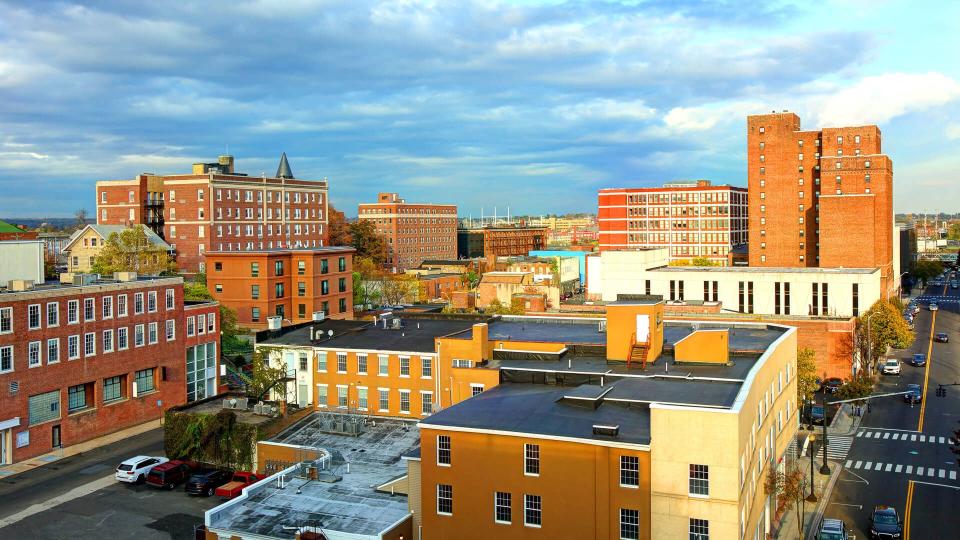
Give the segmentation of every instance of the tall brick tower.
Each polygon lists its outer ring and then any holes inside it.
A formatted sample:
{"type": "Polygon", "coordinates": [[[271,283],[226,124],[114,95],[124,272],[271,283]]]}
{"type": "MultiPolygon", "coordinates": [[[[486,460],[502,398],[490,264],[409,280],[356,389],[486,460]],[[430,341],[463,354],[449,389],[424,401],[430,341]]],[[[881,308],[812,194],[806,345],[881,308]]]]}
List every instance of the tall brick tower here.
{"type": "Polygon", "coordinates": [[[833,128],[811,131],[801,131],[799,115],[786,112],[747,116],[747,170],[749,194],[749,265],[764,267],[880,268],[884,296],[894,295],[896,278],[893,274],[893,171],[891,158],[881,153],[881,133],[876,125],[833,128]]]}

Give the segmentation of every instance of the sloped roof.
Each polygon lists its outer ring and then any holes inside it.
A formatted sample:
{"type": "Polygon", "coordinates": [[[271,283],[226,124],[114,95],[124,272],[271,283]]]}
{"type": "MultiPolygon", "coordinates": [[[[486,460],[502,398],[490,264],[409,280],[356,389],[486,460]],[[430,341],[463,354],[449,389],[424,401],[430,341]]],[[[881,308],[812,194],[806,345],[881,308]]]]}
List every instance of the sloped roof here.
{"type": "Polygon", "coordinates": [[[0,220],[0,233],[18,233],[26,232],[21,229],[7,222],[0,220]]]}
{"type": "MultiPolygon", "coordinates": [[[[71,236],[65,248],[69,248],[86,230],[91,229],[104,240],[108,239],[112,233],[119,233],[129,228],[123,225],[112,225],[90,224],[76,231],[71,236]]],[[[161,248],[166,251],[172,251],[171,246],[167,243],[151,229],[141,224],[142,225],[135,225],[143,228],[150,243],[161,248]]]]}
{"type": "Polygon", "coordinates": [[[277,178],[294,179],[294,177],[286,155],[284,151],[281,156],[279,165],[275,177],[277,178]]]}

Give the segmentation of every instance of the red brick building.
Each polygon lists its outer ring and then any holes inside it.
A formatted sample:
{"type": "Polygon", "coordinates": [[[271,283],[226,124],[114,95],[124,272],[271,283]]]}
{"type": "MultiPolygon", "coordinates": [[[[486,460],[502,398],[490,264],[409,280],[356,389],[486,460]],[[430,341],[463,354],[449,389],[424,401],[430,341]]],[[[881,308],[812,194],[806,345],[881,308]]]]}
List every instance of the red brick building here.
{"type": "Polygon", "coordinates": [[[734,247],[746,244],[748,227],[747,189],[725,185],[713,186],[707,179],[693,182],[676,182],[653,188],[606,188],[598,191],[599,250],[602,251],[668,247],[670,261],[705,258],[720,265],[727,265],[728,254],[734,247]]]}
{"type": "Polygon", "coordinates": [[[35,231],[28,231],[4,221],[0,220],[0,241],[19,240],[36,240],[39,234],[35,231]]]}
{"type": "Polygon", "coordinates": [[[297,323],[312,320],[314,312],[324,312],[324,317],[338,319],[353,319],[352,259],[354,251],[353,247],[319,247],[298,249],[279,249],[256,251],[217,251],[207,253],[208,268],[207,283],[215,299],[237,312],[238,323],[242,326],[261,329],[267,327],[267,317],[278,316],[288,322],[297,323]]]}
{"type": "Polygon", "coordinates": [[[489,260],[489,264],[494,264],[496,257],[517,256],[527,256],[530,251],[544,249],[546,245],[547,228],[522,225],[514,226],[490,226],[479,228],[457,230],[458,254],[460,258],[473,258],[482,257],[489,260]]]}
{"type": "Polygon", "coordinates": [[[749,231],[749,265],[770,267],[881,268],[881,291],[886,295],[895,294],[896,278],[893,274],[893,171],[891,159],[882,153],[880,129],[874,125],[802,131],[797,114],[785,112],[748,116],[747,121],[749,208],[751,219],[749,231]]]}
{"type": "Polygon", "coordinates": [[[197,396],[197,381],[204,389],[217,387],[219,324],[216,302],[196,303],[187,308],[195,322],[202,315],[205,326],[202,333],[188,327],[184,309],[182,277],[138,277],[134,274],[118,274],[116,279],[96,279],[94,275],[64,274],[69,282],[33,286],[31,282],[15,282],[12,288],[0,289],[0,388],[4,394],[0,404],[0,463],[12,463],[161,417],[166,409],[188,401],[188,380],[194,380],[191,395],[197,396]],[[195,360],[189,373],[187,351],[203,346],[202,374],[195,360]]]}
{"type": "Polygon", "coordinates": [[[102,224],[129,225],[142,223],[150,227],[176,250],[178,267],[187,274],[205,270],[205,251],[252,251],[269,249],[319,247],[327,244],[327,181],[298,180],[294,178],[284,153],[275,177],[252,177],[234,171],[234,157],[220,156],[217,163],[194,163],[192,173],[166,176],[143,174],[131,180],[97,181],[97,223],[102,224]]]}
{"type": "Polygon", "coordinates": [[[395,272],[401,272],[406,269],[418,267],[424,259],[456,259],[457,241],[457,205],[451,205],[420,203],[408,203],[396,193],[378,193],[377,203],[361,203],[358,209],[358,219],[373,221],[378,233],[386,239],[388,250],[387,265],[395,272]]]}

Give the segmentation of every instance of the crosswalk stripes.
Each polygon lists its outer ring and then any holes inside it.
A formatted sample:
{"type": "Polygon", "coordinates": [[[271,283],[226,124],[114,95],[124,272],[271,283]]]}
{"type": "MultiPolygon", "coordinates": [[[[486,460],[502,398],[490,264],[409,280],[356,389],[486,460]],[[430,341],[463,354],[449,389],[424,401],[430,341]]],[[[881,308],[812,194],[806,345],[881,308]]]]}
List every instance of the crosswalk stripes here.
{"type": "Polygon", "coordinates": [[[879,472],[892,472],[896,474],[904,474],[910,476],[915,475],[919,477],[946,479],[953,481],[957,480],[958,474],[956,470],[947,469],[932,467],[907,465],[881,462],[847,459],[845,462],[844,467],[848,469],[879,472]]]}
{"type": "MultiPolygon", "coordinates": [[[[849,452],[851,446],[853,442],[853,436],[832,436],[828,438],[827,455],[828,459],[837,460],[844,460],[849,452]]],[[[822,449],[818,451],[818,456],[822,457],[823,453],[822,449]]]]}
{"type": "Polygon", "coordinates": [[[917,442],[927,444],[954,444],[953,438],[949,437],[921,434],[914,432],[876,431],[868,429],[859,429],[855,436],[857,438],[876,440],[888,440],[904,442],[917,442]]]}

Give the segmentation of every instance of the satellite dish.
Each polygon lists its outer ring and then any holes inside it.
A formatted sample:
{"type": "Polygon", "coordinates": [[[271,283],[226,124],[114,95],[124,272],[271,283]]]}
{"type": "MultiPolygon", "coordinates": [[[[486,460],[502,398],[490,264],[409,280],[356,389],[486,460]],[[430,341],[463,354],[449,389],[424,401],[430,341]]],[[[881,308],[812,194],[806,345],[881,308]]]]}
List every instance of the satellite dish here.
{"type": "Polygon", "coordinates": [[[334,331],[331,329],[329,329],[328,331],[328,335],[331,339],[333,337],[334,331]]]}

